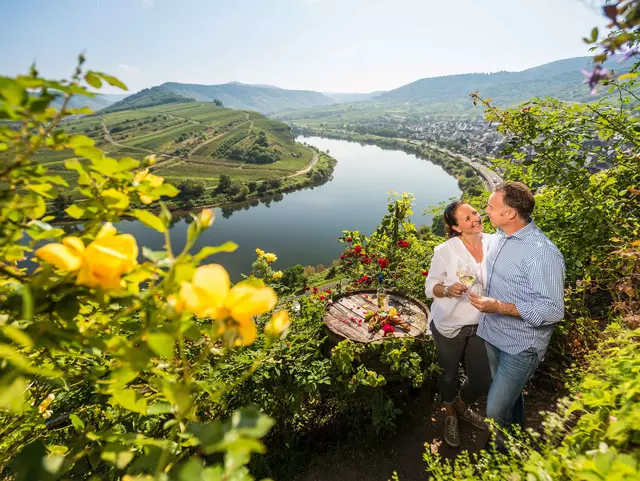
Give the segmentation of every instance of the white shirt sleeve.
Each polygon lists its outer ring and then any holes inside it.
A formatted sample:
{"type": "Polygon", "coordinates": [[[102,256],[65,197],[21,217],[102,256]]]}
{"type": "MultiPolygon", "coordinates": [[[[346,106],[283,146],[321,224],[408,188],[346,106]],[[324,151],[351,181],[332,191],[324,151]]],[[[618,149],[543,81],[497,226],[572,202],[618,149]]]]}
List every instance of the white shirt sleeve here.
{"type": "Polygon", "coordinates": [[[445,281],[447,274],[445,258],[443,257],[441,248],[435,248],[428,274],[425,281],[425,293],[428,298],[435,298],[433,290],[436,285],[445,281]]]}

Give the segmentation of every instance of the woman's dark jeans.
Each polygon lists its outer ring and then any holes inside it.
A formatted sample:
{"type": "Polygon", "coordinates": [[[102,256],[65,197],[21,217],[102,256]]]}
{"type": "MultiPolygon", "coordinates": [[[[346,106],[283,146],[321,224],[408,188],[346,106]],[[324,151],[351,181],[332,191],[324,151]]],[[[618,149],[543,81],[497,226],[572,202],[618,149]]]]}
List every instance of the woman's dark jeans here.
{"type": "Polygon", "coordinates": [[[441,399],[444,404],[454,403],[458,394],[457,380],[459,363],[464,359],[466,377],[460,389],[460,397],[465,404],[470,404],[474,402],[482,395],[487,393],[491,385],[491,373],[487,356],[487,350],[484,340],[476,335],[477,325],[464,326],[454,338],[447,338],[439,332],[433,322],[431,322],[431,331],[435,342],[437,359],[442,372],[439,377],[438,383],[441,399]]]}

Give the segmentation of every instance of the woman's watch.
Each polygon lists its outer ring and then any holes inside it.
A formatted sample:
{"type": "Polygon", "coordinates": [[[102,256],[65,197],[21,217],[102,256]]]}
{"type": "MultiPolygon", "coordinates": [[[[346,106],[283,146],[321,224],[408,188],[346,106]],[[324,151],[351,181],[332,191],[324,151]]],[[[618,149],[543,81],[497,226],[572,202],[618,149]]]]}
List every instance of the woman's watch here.
{"type": "Polygon", "coordinates": [[[450,297],[449,290],[449,286],[447,286],[443,284],[443,293],[444,297],[450,297]]]}

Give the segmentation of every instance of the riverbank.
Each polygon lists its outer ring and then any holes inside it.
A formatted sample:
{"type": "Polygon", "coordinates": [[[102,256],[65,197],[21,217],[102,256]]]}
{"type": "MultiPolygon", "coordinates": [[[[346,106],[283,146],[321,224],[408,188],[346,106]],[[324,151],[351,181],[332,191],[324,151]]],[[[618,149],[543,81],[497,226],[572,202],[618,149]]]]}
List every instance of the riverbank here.
{"type": "MultiPolygon", "coordinates": [[[[250,182],[235,182],[223,189],[218,188],[219,184],[207,187],[203,182],[196,182],[188,180],[176,182],[172,179],[166,179],[174,185],[181,191],[175,198],[164,198],[165,203],[170,211],[177,214],[190,212],[195,209],[208,208],[233,208],[249,201],[264,201],[278,195],[321,185],[331,179],[338,160],[312,147],[315,151],[314,158],[310,165],[296,174],[281,178],[250,182]]],[[[69,196],[49,205],[48,214],[55,216],[55,224],[77,223],[79,220],[69,217],[64,211],[68,206],[78,201],[69,196]]],[[[154,210],[145,205],[141,204],[132,207],[139,209],[154,210]]]]}

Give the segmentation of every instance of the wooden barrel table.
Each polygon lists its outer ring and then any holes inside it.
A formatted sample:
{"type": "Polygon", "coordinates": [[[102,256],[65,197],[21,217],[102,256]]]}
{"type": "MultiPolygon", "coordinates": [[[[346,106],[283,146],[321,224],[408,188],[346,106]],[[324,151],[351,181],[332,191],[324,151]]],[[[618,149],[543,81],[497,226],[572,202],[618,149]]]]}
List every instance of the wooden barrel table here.
{"type": "Polygon", "coordinates": [[[394,332],[385,336],[382,330],[372,332],[368,330],[368,323],[365,319],[365,314],[367,310],[378,312],[376,289],[365,289],[345,293],[334,297],[326,306],[323,320],[328,331],[331,344],[336,344],[345,339],[363,343],[380,342],[386,337],[420,337],[428,333],[429,308],[419,300],[409,298],[399,293],[391,291],[386,291],[389,309],[394,307],[402,319],[410,324],[407,332],[399,327],[394,325],[394,332]]]}

